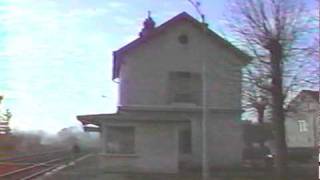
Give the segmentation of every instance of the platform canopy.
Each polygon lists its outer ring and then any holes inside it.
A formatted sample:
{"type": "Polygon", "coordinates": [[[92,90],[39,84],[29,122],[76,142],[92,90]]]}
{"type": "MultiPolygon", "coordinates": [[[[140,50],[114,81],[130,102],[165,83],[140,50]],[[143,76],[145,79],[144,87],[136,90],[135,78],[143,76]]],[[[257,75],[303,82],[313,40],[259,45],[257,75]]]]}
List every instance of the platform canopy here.
{"type": "Polygon", "coordinates": [[[166,113],[155,114],[149,113],[151,114],[145,114],[130,112],[131,113],[125,112],[125,113],[103,114],[99,114],[81,115],[77,116],[77,118],[82,124],[85,130],[92,131],[99,131],[103,122],[113,122],[117,123],[126,122],[134,122],[153,123],[171,123],[184,122],[188,122],[190,121],[188,117],[186,116],[179,115],[175,114],[170,115],[166,113]],[[95,124],[95,127],[90,126],[95,124]]]}

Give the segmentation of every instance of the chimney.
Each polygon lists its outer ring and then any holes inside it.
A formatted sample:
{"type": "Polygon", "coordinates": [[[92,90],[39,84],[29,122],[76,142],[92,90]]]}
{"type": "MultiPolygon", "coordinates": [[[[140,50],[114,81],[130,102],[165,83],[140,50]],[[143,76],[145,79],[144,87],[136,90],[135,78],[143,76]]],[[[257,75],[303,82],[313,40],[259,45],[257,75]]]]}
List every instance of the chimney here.
{"type": "Polygon", "coordinates": [[[145,36],[149,34],[155,29],[155,23],[151,16],[151,11],[148,11],[148,18],[144,20],[146,21],[143,22],[143,28],[139,34],[141,38],[142,37],[145,36]]]}

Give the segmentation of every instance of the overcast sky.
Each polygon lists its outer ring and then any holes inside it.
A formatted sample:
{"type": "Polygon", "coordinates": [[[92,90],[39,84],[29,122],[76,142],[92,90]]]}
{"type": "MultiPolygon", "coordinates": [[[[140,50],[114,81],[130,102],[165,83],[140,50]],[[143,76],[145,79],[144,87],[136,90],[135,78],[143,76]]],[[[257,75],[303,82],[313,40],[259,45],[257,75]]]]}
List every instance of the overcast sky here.
{"type": "MultiPolygon", "coordinates": [[[[158,25],[184,10],[195,17],[198,17],[193,8],[186,0],[0,0],[0,94],[4,95],[3,109],[9,108],[13,114],[12,127],[16,129],[29,130],[41,129],[50,132],[55,132],[64,127],[73,126],[80,126],[75,117],[80,114],[97,113],[108,113],[115,112],[117,104],[117,85],[111,81],[112,57],[112,51],[116,50],[137,37],[148,10],[152,10],[152,16],[158,25]]],[[[212,29],[220,34],[224,34],[223,17],[226,1],[202,0],[203,10],[212,29]]]]}

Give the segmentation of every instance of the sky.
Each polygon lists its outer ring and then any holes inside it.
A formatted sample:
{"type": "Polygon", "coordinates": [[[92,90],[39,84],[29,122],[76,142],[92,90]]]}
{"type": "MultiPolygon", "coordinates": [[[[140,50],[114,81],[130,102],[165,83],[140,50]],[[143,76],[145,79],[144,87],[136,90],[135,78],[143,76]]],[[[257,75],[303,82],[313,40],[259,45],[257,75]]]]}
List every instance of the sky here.
{"type": "MultiPolygon", "coordinates": [[[[2,105],[2,110],[9,108],[13,115],[11,125],[12,129],[25,130],[43,130],[50,133],[54,133],[65,127],[74,126],[80,126],[75,115],[101,113],[112,113],[116,111],[118,95],[117,90],[117,84],[111,80],[112,68],[112,52],[120,48],[124,45],[137,38],[148,10],[152,11],[152,16],[158,25],[162,23],[181,12],[185,11],[199,19],[197,13],[187,0],[47,0],[0,0],[0,92],[5,98],[2,105]]],[[[210,0],[202,0],[202,9],[211,28],[219,34],[224,34],[224,17],[227,0],[214,1],[210,0]]]]}
{"type": "MultiPolygon", "coordinates": [[[[42,130],[54,133],[64,127],[81,125],[76,119],[76,115],[95,113],[111,113],[116,111],[118,95],[117,90],[117,84],[111,80],[112,58],[112,51],[116,50],[136,38],[142,27],[142,22],[146,18],[148,10],[152,11],[152,16],[158,25],[179,13],[185,11],[198,18],[198,16],[192,6],[185,0],[89,0],[0,0],[0,92],[5,98],[2,105],[2,111],[9,108],[13,115],[11,123],[12,128],[22,130],[42,130]]],[[[209,25],[219,27],[217,20],[211,24],[209,20],[220,19],[223,14],[224,2],[203,1],[203,5],[213,7],[210,12],[203,8],[207,13],[209,25]]]]}

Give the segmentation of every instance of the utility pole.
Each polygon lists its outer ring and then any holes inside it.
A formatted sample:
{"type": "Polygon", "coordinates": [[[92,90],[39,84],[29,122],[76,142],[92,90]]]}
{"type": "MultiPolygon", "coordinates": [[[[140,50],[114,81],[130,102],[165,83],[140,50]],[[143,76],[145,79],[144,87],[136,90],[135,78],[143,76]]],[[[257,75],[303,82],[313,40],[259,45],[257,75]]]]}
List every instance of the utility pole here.
{"type": "MultiPolygon", "coordinates": [[[[206,62],[206,58],[203,58],[202,61],[202,121],[201,125],[202,129],[202,180],[209,180],[210,175],[209,170],[208,158],[207,153],[208,155],[207,142],[207,72],[206,67],[207,63],[206,62]]],[[[189,3],[194,7],[201,18],[202,28],[203,33],[207,33],[206,32],[207,25],[205,21],[205,17],[200,8],[200,4],[201,5],[199,1],[188,0],[189,3]]]]}
{"type": "Polygon", "coordinates": [[[203,105],[202,110],[202,179],[204,180],[208,180],[209,178],[209,169],[208,160],[207,153],[208,155],[207,148],[207,97],[207,79],[206,74],[207,76],[206,69],[206,64],[205,59],[203,59],[202,64],[202,80],[203,78],[202,86],[203,84],[202,89],[203,89],[202,96],[203,105]]]}

